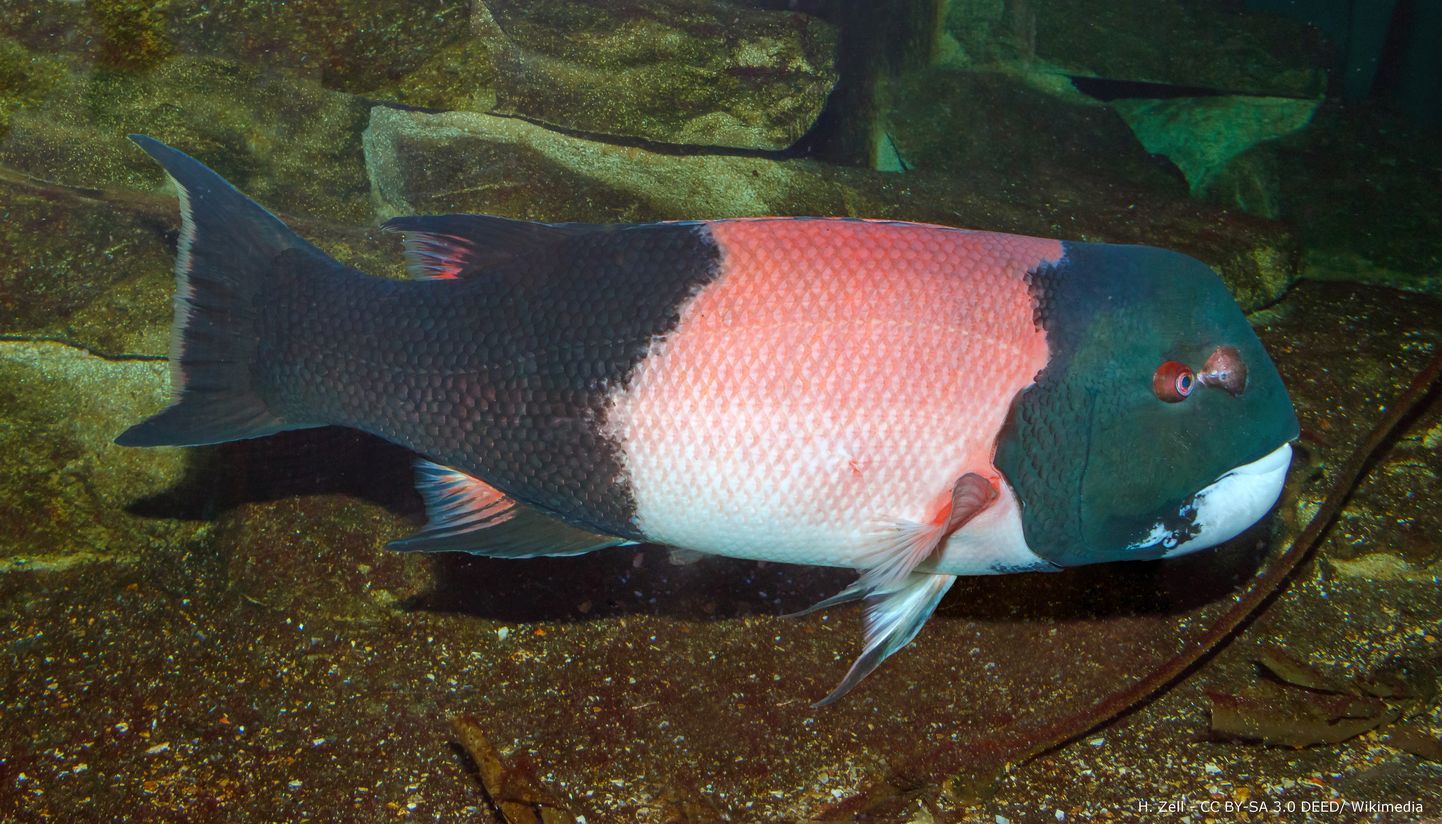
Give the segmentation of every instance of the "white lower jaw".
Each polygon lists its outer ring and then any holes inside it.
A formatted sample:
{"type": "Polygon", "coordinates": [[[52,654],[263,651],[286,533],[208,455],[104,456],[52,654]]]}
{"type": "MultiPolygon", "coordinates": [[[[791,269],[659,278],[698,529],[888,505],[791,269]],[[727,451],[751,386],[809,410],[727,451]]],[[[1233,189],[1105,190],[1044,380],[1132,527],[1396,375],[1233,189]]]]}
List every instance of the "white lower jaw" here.
{"type": "Polygon", "coordinates": [[[1191,518],[1193,525],[1189,535],[1180,540],[1162,523],[1155,524],[1151,533],[1128,549],[1154,549],[1160,544],[1165,550],[1162,557],[1174,557],[1213,547],[1230,540],[1255,523],[1270,510],[1280,496],[1292,455],[1291,445],[1285,443],[1277,449],[1256,461],[1236,468],[1224,474],[1213,483],[1196,493],[1185,507],[1196,510],[1191,518]]]}

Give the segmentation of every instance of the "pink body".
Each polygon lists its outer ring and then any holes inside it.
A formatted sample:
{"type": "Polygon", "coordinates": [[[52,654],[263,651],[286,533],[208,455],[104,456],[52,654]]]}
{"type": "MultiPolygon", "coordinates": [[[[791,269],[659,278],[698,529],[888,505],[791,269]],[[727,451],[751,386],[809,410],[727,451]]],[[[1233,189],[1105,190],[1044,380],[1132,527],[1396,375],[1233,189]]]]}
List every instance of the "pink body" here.
{"type": "MultiPolygon", "coordinates": [[[[1015,501],[991,463],[996,441],[1013,397],[1031,382],[1047,360],[1046,335],[1035,327],[1025,274],[1062,254],[1058,241],[920,225],[844,220],[759,219],[715,222],[709,225],[723,253],[721,276],[683,306],[679,327],[656,343],[629,384],[614,396],[607,414],[606,431],[621,444],[640,529],[652,540],[720,555],[832,566],[856,566],[880,527],[899,521],[927,522],[945,505],[958,478],[970,471],[991,480],[1003,494],[1001,502],[961,532],[1004,529],[1015,524],[1015,501]]],[[[976,571],[979,560],[947,552],[931,568],[939,572],[976,571]]]]}

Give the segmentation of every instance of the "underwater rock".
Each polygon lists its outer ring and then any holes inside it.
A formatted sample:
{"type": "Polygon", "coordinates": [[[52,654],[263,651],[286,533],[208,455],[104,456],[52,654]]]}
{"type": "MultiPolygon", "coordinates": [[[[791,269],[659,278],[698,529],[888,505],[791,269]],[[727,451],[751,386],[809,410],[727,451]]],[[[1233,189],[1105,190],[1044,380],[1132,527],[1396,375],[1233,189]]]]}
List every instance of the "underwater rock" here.
{"type": "Polygon", "coordinates": [[[284,69],[315,79],[328,88],[359,94],[373,92],[420,68],[439,51],[470,37],[470,0],[436,0],[380,2],[373,0],[290,0],[281,4],[267,0],[237,0],[220,4],[203,0],[167,0],[154,3],[165,8],[171,37],[180,51],[193,54],[222,56],[238,62],[284,69]]]}
{"type": "Polygon", "coordinates": [[[1167,157],[1181,170],[1194,194],[1205,192],[1233,159],[1260,143],[1290,134],[1307,127],[1321,99],[1308,99],[1244,96],[1208,96],[1191,98],[1117,100],[1111,104],[1132,129],[1147,151],[1167,157]]]}
{"type": "Polygon", "coordinates": [[[717,0],[485,0],[477,9],[481,30],[493,32],[497,109],[570,130],[666,143],[768,150],[787,148],[812,126],[838,76],[834,67],[837,32],[825,21],[800,13],[763,10],[717,0]]]}
{"type": "Polygon", "coordinates": [[[100,352],[163,356],[167,350],[171,315],[172,263],[160,236],[162,231],[148,215],[118,208],[105,202],[58,198],[0,181],[0,272],[0,333],[59,338],[100,352]]]}
{"type": "Polygon", "coordinates": [[[1240,13],[1218,8],[1218,4],[1193,0],[1161,4],[1146,0],[951,0],[945,13],[945,35],[939,56],[949,65],[1011,64],[1041,79],[1079,77],[1211,89],[1233,94],[1313,98],[1323,92],[1327,78],[1320,67],[1324,48],[1314,31],[1300,23],[1269,15],[1240,13]]]}
{"type": "Polygon", "coordinates": [[[1377,698],[1326,694],[1264,686],[1259,686],[1246,693],[1237,696],[1219,692],[1210,693],[1211,733],[1218,738],[1256,740],[1268,745],[1300,748],[1324,744],[1334,744],[1362,734],[1397,719],[1399,713],[1377,698]]]}
{"type": "Polygon", "coordinates": [[[512,765],[487,735],[484,724],[474,714],[452,715],[451,722],[457,738],[475,765],[486,796],[506,824],[561,824],[575,821],[577,816],[565,809],[564,802],[538,780],[530,764],[512,765]]]}
{"type": "Polygon", "coordinates": [[[1248,150],[1234,157],[1208,180],[1206,187],[1199,194],[1209,201],[1224,207],[1239,209],[1245,213],[1272,220],[1282,220],[1284,216],[1281,199],[1280,172],[1274,155],[1266,151],[1248,150]]]}
{"type": "Polygon", "coordinates": [[[1067,179],[1104,177],[1108,182],[1150,192],[1184,193],[1173,169],[1149,155],[1122,119],[1105,106],[1080,98],[1075,102],[1039,91],[1015,76],[1007,73],[934,69],[903,78],[891,90],[892,103],[884,117],[885,127],[906,166],[921,170],[936,170],[955,176],[959,181],[1006,180],[1017,186],[1062,188],[1067,179]]]}
{"type": "Polygon", "coordinates": [[[88,30],[87,4],[65,0],[0,0],[0,35],[9,37],[32,48],[53,51],[90,48],[95,44],[87,42],[93,37],[88,30]]]}
{"type": "Polygon", "coordinates": [[[853,192],[837,184],[824,164],[740,156],[663,154],[568,136],[515,118],[460,112],[433,115],[376,107],[363,137],[376,211],[383,217],[417,213],[474,212],[545,221],[579,220],[625,222],[667,219],[736,217],[769,214],[851,214],[851,208],[868,209],[869,203],[850,201],[853,192]]]}
{"type": "Polygon", "coordinates": [[[456,112],[433,115],[376,107],[363,139],[377,210],[382,217],[416,213],[473,212],[544,221],[626,222],[776,215],[846,216],[906,220],[1071,239],[1158,244],[1187,252],[1217,268],[1245,309],[1273,302],[1296,279],[1298,257],[1292,236],[1279,224],[1220,211],[1189,199],[1179,178],[1163,192],[1098,175],[1080,175],[1075,167],[1040,165],[1027,175],[921,169],[900,175],[797,159],[663,153],[581,139],[513,118],[456,112]]]}
{"type": "Polygon", "coordinates": [[[1335,280],[1365,281],[1416,292],[1442,294],[1442,232],[1438,232],[1437,215],[1442,214],[1442,171],[1435,159],[1442,155],[1442,132],[1420,128],[1399,116],[1376,110],[1324,102],[1308,128],[1275,141],[1260,144],[1237,160],[1266,162],[1275,168],[1277,209],[1307,248],[1307,276],[1335,280]]]}
{"type": "Polygon", "coordinates": [[[0,443],[0,524],[0,572],[18,569],[59,569],[96,562],[134,563],[149,549],[184,544],[205,531],[197,522],[150,518],[129,509],[136,500],[166,490],[182,476],[185,454],[179,449],[132,450],[114,445],[111,440],[130,423],[165,404],[165,363],[152,360],[108,360],[60,343],[0,340],[0,443]]]}
{"type": "Polygon", "coordinates": [[[372,91],[366,95],[407,106],[438,110],[490,111],[495,107],[494,70],[491,54],[493,43],[483,37],[470,37],[437,50],[426,61],[410,71],[372,91]]]}
{"type": "Polygon", "coordinates": [[[123,186],[142,189],[156,188],[165,178],[124,136],[132,132],[145,133],[187,149],[274,209],[354,222],[369,220],[368,188],[357,139],[369,107],[354,97],[325,90],[315,83],[215,59],[180,57],[144,74],[74,69],[55,81],[44,101],[15,110],[0,146],[0,164],[42,180],[83,187],[123,186]]]}
{"type": "MultiPolygon", "coordinates": [[[[175,240],[180,226],[175,194],[158,182],[156,192],[62,186],[28,178],[0,169],[0,335],[57,340],[109,356],[165,356],[168,352],[173,309],[175,240]]],[[[292,220],[311,240],[342,261],[380,275],[402,275],[396,237],[373,227],[358,229],[310,219],[292,220]]]]}
{"type": "Polygon", "coordinates": [[[0,35],[0,139],[8,132],[11,119],[17,111],[37,105],[53,92],[54,88],[62,82],[68,71],[64,60],[31,52],[15,40],[0,35]]]}
{"type": "Polygon", "coordinates": [[[75,55],[121,73],[142,72],[161,66],[174,54],[215,58],[268,70],[283,69],[334,90],[387,97],[409,105],[432,105],[441,72],[470,82],[488,83],[489,61],[470,27],[470,0],[426,0],[422,2],[384,2],[345,0],[292,0],[283,4],[262,0],[215,3],[185,0],[0,0],[0,36],[9,36],[37,51],[75,55]]]}

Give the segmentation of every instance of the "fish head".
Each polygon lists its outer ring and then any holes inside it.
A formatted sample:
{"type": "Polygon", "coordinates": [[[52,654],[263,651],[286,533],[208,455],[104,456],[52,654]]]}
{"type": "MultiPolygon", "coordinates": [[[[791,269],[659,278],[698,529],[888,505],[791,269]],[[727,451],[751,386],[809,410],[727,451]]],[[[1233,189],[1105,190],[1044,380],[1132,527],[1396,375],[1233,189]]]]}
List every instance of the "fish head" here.
{"type": "Polygon", "coordinates": [[[1277,368],[1223,282],[1208,266],[1186,255],[1153,247],[1066,243],[1064,257],[1029,273],[1036,322],[1046,335],[1050,359],[1031,385],[1017,394],[997,445],[995,464],[1018,495],[1026,544],[1036,555],[1058,566],[1177,556],[1229,541],[1267,513],[1279,497],[1300,426],[1277,368]]]}

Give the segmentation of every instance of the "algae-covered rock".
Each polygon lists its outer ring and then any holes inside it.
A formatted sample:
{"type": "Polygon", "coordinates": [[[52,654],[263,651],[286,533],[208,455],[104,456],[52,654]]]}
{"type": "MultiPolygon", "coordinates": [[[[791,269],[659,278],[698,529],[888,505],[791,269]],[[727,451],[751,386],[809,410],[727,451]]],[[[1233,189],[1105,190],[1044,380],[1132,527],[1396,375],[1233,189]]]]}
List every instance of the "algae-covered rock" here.
{"type": "Polygon", "coordinates": [[[105,65],[137,71],[160,65],[173,53],[220,57],[265,68],[282,68],[318,81],[330,88],[363,94],[381,87],[424,65],[436,51],[471,36],[469,0],[378,1],[374,0],[237,0],[217,3],[197,0],[0,0],[0,34],[10,34],[36,50],[72,52],[105,65]]]}
{"type": "Polygon", "coordinates": [[[0,138],[8,132],[10,120],[17,111],[41,103],[67,75],[67,69],[61,59],[32,53],[17,41],[0,35],[0,138]]]}
{"type": "Polygon", "coordinates": [[[484,0],[484,28],[494,31],[498,109],[568,129],[668,143],[780,150],[797,141],[816,120],[836,79],[835,60],[836,33],[828,23],[803,14],[763,10],[718,0],[484,0]]]}
{"type": "Polygon", "coordinates": [[[454,211],[480,212],[538,220],[640,221],[677,218],[724,217],[776,214],[849,214],[848,197],[854,193],[835,181],[846,174],[819,163],[721,155],[670,155],[576,138],[514,118],[458,112],[433,115],[376,107],[363,139],[378,213],[383,216],[454,211]]]}
{"type": "Polygon", "coordinates": [[[1327,78],[1321,68],[1322,44],[1312,30],[1297,22],[1263,14],[1249,14],[1203,0],[1160,3],[1142,0],[952,0],[945,17],[949,62],[973,65],[1000,62],[1020,63],[1036,73],[1207,88],[1231,93],[1311,98],[1322,93],[1327,78]]]}
{"type": "Polygon", "coordinates": [[[1442,213],[1442,132],[1424,129],[1393,114],[1341,105],[1326,105],[1317,113],[1310,128],[1254,148],[1246,157],[1260,155],[1275,166],[1280,215],[1294,226],[1308,249],[1308,268],[1325,277],[1382,282],[1395,288],[1437,293],[1442,273],[1442,231],[1438,231],[1438,215],[1442,213]]]}
{"type": "Polygon", "coordinates": [[[87,9],[85,3],[68,0],[0,0],[0,34],[12,37],[29,47],[49,51],[92,48],[87,31],[87,9]]]}
{"type": "Polygon", "coordinates": [[[470,37],[438,49],[421,65],[372,91],[367,95],[409,106],[440,110],[489,111],[495,107],[494,70],[491,54],[493,45],[486,37],[470,37]]]}
{"type": "Polygon", "coordinates": [[[218,60],[186,57],[170,60],[154,71],[141,74],[103,70],[70,72],[41,103],[15,111],[0,149],[0,163],[37,178],[75,186],[154,188],[164,179],[160,169],[124,137],[130,132],[145,133],[177,146],[207,162],[240,187],[277,209],[358,222],[369,218],[359,136],[368,107],[350,96],[324,90],[314,83],[218,60]]]}
{"type": "MultiPolygon", "coordinates": [[[[99,353],[163,357],[168,353],[172,315],[175,243],[179,225],[179,207],[172,191],[162,187],[154,193],[62,187],[31,180],[8,179],[0,174],[0,283],[0,334],[61,340],[99,353]]],[[[296,229],[337,259],[379,275],[401,276],[401,259],[396,237],[373,227],[355,228],[320,221],[290,218],[296,229]]]]}
{"type": "Polygon", "coordinates": [[[1039,190],[1071,188],[1067,178],[1100,178],[1138,191],[1180,194],[1183,190],[1168,164],[1151,157],[1115,112],[1094,102],[1074,102],[1041,92],[1009,73],[935,69],[916,73],[895,83],[891,91],[892,104],[884,116],[885,128],[905,164],[919,170],[938,170],[963,181],[984,179],[1009,180],[1015,186],[1039,190]]]}
{"type": "Polygon", "coordinates": [[[106,360],[69,346],[51,342],[0,341],[0,456],[0,571],[23,568],[46,569],[95,562],[132,562],[150,550],[163,551],[196,538],[203,530],[197,522],[157,519],[135,513],[129,508],[136,500],[166,490],[181,477],[184,467],[183,451],[169,448],[134,450],[114,445],[111,440],[124,428],[161,407],[166,399],[165,363],[151,360],[106,360]]]}
{"type": "Polygon", "coordinates": [[[162,236],[165,225],[156,215],[121,209],[105,202],[50,196],[32,189],[0,185],[0,270],[0,333],[62,338],[101,352],[165,355],[171,314],[172,264],[162,236]]]}
{"type": "Polygon", "coordinates": [[[1300,130],[1310,122],[1320,100],[1247,96],[1209,96],[1193,98],[1175,98],[1158,100],[1136,99],[1113,101],[1112,106],[1125,120],[1148,151],[1167,157],[1182,171],[1194,194],[1207,189],[1231,160],[1256,145],[1300,130]]]}
{"type": "Polygon", "coordinates": [[[290,0],[281,4],[267,0],[240,0],[218,3],[201,0],[158,0],[166,9],[171,36],[183,52],[224,56],[232,60],[283,68],[317,79],[326,87],[356,93],[371,92],[423,65],[437,51],[470,35],[470,0],[290,0]]]}

